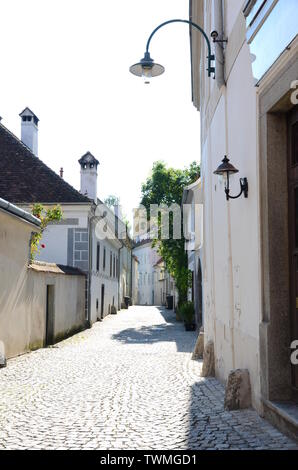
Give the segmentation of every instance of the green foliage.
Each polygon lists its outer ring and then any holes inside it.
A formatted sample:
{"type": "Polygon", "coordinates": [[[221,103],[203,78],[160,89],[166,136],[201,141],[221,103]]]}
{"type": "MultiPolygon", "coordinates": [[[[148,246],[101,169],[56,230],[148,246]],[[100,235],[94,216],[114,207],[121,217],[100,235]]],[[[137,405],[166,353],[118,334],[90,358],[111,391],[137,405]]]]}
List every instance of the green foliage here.
{"type": "MultiPolygon", "coordinates": [[[[111,209],[114,209],[115,206],[120,206],[120,198],[114,195],[109,195],[108,197],[104,199],[104,204],[111,209]]],[[[122,220],[127,227],[128,231],[129,231],[131,227],[127,217],[126,214],[122,214],[121,216],[122,220]]]]}
{"type": "Polygon", "coordinates": [[[189,301],[182,303],[179,308],[179,314],[182,319],[185,323],[190,324],[194,322],[195,311],[193,302],[189,301]]]}
{"type": "Polygon", "coordinates": [[[120,204],[120,198],[114,195],[109,195],[108,197],[104,199],[104,204],[110,208],[114,208],[112,207],[117,206],[120,204]]]}
{"type": "Polygon", "coordinates": [[[62,210],[60,205],[55,206],[52,208],[46,210],[42,204],[38,203],[33,205],[32,210],[32,215],[40,219],[41,223],[39,232],[33,234],[31,238],[30,254],[31,262],[35,257],[39,252],[39,247],[42,236],[43,233],[49,223],[55,221],[60,221],[62,218],[62,210]]]}
{"type": "MultiPolygon", "coordinates": [[[[153,165],[151,174],[142,186],[142,199],[141,204],[146,207],[149,220],[150,212],[150,204],[164,204],[168,206],[175,203],[181,206],[183,193],[184,188],[198,179],[200,175],[200,168],[194,161],[188,168],[180,169],[168,168],[165,163],[161,161],[157,161],[153,165]]],[[[159,231],[159,235],[152,245],[157,245],[160,256],[164,259],[166,267],[168,271],[174,279],[179,295],[179,300],[178,307],[187,297],[187,291],[191,281],[191,274],[188,268],[188,263],[187,254],[185,251],[185,240],[183,234],[183,220],[181,220],[181,231],[182,235],[181,239],[173,239],[173,217],[171,213],[169,219],[170,224],[169,231],[169,239],[161,239],[160,235],[161,221],[160,214],[158,217],[157,223],[159,231]]]]}

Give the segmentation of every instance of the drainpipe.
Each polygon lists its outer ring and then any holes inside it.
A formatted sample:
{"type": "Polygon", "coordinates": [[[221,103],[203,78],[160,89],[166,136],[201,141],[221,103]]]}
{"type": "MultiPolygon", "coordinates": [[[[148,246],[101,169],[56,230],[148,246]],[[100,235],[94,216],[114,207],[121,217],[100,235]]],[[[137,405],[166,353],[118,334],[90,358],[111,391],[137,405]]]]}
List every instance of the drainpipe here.
{"type": "MultiPolygon", "coordinates": [[[[91,215],[88,219],[88,233],[89,243],[88,264],[88,282],[87,303],[87,319],[88,327],[91,327],[91,286],[92,270],[93,256],[92,258],[93,248],[92,226],[92,224],[93,220],[97,217],[95,215],[91,215]]],[[[94,214],[94,207],[92,207],[91,210],[94,214]]]]}
{"type": "MultiPolygon", "coordinates": [[[[216,64],[216,79],[217,85],[219,89],[225,84],[224,69],[224,43],[214,43],[214,48],[216,64]]],[[[223,0],[213,0],[213,9],[212,28],[210,29],[217,31],[219,35],[219,39],[223,39],[224,32],[223,21],[223,0]]]]}

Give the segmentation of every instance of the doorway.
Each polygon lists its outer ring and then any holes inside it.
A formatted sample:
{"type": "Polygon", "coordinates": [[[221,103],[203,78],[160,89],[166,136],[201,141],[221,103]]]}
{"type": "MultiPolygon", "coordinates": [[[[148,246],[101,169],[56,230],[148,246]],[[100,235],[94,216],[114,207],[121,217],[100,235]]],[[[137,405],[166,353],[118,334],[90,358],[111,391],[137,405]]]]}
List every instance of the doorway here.
{"type": "MultiPolygon", "coordinates": [[[[288,115],[288,206],[289,246],[289,258],[290,280],[290,315],[291,341],[298,339],[298,111],[296,106],[288,115]]],[[[293,398],[298,400],[298,365],[292,365],[292,384],[293,398]]]]}
{"type": "Polygon", "coordinates": [[[196,305],[197,323],[199,329],[203,324],[203,305],[202,284],[202,271],[201,262],[199,258],[198,263],[197,277],[196,284],[197,293],[196,298],[196,305]]]}
{"type": "Polygon", "coordinates": [[[104,300],[105,290],[105,286],[103,283],[101,286],[101,319],[105,318],[104,317],[104,300]]]}
{"type": "Polygon", "coordinates": [[[45,340],[46,346],[51,345],[54,343],[54,317],[55,311],[54,313],[55,296],[54,285],[47,285],[46,290],[47,288],[46,295],[46,331],[45,340]]]}

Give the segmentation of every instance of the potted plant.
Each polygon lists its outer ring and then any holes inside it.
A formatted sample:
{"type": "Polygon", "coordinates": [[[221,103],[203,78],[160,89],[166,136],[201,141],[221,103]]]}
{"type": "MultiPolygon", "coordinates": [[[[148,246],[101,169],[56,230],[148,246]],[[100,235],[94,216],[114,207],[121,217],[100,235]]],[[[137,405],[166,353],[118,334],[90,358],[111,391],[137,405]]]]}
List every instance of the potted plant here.
{"type": "Polygon", "coordinates": [[[187,301],[182,304],[179,309],[179,313],[181,317],[184,322],[186,332],[187,331],[195,331],[196,327],[195,320],[195,313],[194,306],[193,302],[189,301],[187,301]]]}

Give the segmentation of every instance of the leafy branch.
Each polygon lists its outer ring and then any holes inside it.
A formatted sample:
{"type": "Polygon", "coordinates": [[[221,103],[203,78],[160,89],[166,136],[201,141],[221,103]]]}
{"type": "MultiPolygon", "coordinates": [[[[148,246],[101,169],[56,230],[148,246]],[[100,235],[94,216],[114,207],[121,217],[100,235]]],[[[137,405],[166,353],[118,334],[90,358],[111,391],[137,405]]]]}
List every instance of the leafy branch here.
{"type": "Polygon", "coordinates": [[[36,255],[40,253],[39,248],[43,233],[46,228],[50,222],[59,222],[62,218],[63,214],[60,205],[55,206],[49,209],[45,209],[43,205],[39,203],[35,203],[32,208],[32,215],[40,219],[41,223],[39,232],[34,232],[31,238],[30,253],[30,257],[31,261],[34,260],[36,255]]]}

